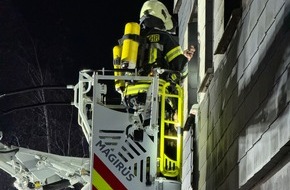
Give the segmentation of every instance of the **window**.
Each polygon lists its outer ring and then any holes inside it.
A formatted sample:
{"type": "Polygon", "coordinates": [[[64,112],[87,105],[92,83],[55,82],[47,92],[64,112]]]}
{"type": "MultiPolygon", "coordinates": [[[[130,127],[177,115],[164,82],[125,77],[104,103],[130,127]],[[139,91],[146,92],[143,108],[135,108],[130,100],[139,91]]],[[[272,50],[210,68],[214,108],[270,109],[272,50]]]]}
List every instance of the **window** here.
{"type": "Polygon", "coordinates": [[[214,53],[215,54],[224,54],[236,30],[237,25],[241,17],[242,13],[242,5],[241,0],[225,0],[224,3],[224,24],[225,28],[224,33],[214,53]]]}

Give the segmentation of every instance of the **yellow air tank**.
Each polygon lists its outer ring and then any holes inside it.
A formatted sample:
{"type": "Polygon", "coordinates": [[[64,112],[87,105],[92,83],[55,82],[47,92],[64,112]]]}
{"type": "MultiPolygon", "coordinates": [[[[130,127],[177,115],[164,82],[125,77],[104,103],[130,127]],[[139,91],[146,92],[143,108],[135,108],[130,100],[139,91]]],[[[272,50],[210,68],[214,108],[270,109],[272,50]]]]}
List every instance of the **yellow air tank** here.
{"type": "Polygon", "coordinates": [[[123,68],[134,69],[136,68],[137,59],[139,42],[138,43],[138,38],[140,34],[140,26],[138,23],[134,22],[130,22],[125,25],[124,37],[123,35],[122,49],[121,60],[123,68]]]}
{"type": "MultiPolygon", "coordinates": [[[[121,76],[124,74],[118,69],[121,69],[121,55],[122,49],[120,45],[117,45],[113,47],[113,65],[115,70],[116,68],[116,71],[114,71],[114,76],[121,76]]],[[[120,89],[125,86],[125,82],[124,81],[119,79],[115,79],[115,90],[120,89]]]]}
{"type": "Polygon", "coordinates": [[[113,61],[114,69],[120,69],[121,67],[121,55],[122,49],[120,45],[117,45],[113,47],[113,61]]]}

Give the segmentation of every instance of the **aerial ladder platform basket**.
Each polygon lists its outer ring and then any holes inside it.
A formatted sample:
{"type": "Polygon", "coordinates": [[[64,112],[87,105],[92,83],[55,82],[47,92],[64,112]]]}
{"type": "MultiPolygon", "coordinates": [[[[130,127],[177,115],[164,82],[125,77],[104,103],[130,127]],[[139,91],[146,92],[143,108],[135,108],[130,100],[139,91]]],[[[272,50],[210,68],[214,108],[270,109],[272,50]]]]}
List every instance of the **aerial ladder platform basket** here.
{"type": "Polygon", "coordinates": [[[79,73],[79,83],[75,87],[75,97],[74,104],[79,110],[78,121],[90,145],[91,153],[91,189],[96,189],[100,190],[105,189],[155,189],[181,189],[182,140],[183,112],[183,89],[178,85],[176,85],[177,94],[170,94],[167,89],[171,84],[160,79],[158,74],[152,76],[138,76],[136,71],[130,71],[131,75],[114,75],[114,71],[105,69],[96,71],[84,70],[79,73]],[[150,104],[150,120],[149,124],[145,124],[140,116],[143,112],[149,110],[140,109],[136,112],[128,114],[127,107],[119,102],[112,101],[116,95],[110,89],[114,89],[114,81],[120,81],[120,80],[132,82],[145,81],[148,86],[147,99],[150,104]],[[167,99],[177,99],[178,105],[177,114],[175,119],[170,118],[166,112],[165,108],[167,99]],[[172,127],[175,130],[167,130],[172,127]]]}

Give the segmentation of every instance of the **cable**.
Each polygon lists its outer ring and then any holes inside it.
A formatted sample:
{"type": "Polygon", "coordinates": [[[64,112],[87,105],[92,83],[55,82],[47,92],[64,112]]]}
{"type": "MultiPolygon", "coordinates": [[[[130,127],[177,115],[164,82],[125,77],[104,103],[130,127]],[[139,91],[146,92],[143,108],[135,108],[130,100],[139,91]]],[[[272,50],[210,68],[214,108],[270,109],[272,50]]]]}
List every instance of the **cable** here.
{"type": "Polygon", "coordinates": [[[3,98],[8,96],[15,95],[22,93],[25,93],[38,90],[54,90],[65,89],[69,89],[69,90],[73,89],[72,85],[69,85],[65,86],[40,86],[34,87],[23,89],[16,90],[14,91],[8,92],[1,94],[0,93],[0,98],[3,98]]]}
{"type": "Polygon", "coordinates": [[[63,106],[72,105],[72,103],[70,102],[47,102],[45,103],[40,103],[32,105],[17,107],[12,108],[4,111],[2,111],[2,115],[6,115],[11,113],[15,111],[23,110],[28,109],[35,108],[43,106],[63,106]]]}

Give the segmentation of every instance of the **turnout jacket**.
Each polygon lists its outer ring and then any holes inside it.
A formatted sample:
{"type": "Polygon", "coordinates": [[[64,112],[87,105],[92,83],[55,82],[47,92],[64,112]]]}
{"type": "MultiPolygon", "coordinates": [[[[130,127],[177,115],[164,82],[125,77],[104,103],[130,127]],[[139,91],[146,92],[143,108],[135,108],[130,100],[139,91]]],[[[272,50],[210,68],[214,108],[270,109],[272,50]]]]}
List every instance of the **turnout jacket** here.
{"type": "Polygon", "coordinates": [[[146,37],[146,46],[143,57],[142,61],[141,66],[144,70],[140,75],[147,75],[151,73],[152,68],[160,67],[161,68],[180,72],[183,80],[187,75],[187,64],[188,60],[183,54],[181,47],[175,38],[168,32],[153,28],[154,29],[141,29],[141,37],[146,37]]]}

